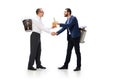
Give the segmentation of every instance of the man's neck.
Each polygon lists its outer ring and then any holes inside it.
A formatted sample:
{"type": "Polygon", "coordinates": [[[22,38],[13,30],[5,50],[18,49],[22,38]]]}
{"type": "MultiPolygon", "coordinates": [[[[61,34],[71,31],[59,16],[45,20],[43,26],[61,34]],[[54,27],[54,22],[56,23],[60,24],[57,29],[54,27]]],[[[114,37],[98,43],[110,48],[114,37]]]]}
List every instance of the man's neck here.
{"type": "Polygon", "coordinates": [[[69,19],[71,16],[72,15],[68,15],[67,19],[69,19]]]}
{"type": "Polygon", "coordinates": [[[38,15],[37,15],[40,19],[42,17],[38,15]]]}

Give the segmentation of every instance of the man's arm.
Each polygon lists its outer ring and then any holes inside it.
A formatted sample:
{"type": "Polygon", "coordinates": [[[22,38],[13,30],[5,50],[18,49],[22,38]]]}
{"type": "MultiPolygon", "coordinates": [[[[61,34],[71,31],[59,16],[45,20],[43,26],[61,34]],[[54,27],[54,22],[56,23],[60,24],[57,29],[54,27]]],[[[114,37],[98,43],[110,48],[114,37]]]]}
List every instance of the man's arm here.
{"type": "Polygon", "coordinates": [[[59,31],[56,32],[56,35],[58,35],[63,32],[66,28],[62,27],[59,31]]]}
{"type": "Polygon", "coordinates": [[[73,27],[76,23],[77,21],[76,17],[72,17],[72,18],[68,24],[59,23],[60,27],[68,28],[69,26],[69,28],[73,27]]]}
{"type": "Polygon", "coordinates": [[[61,26],[59,27],[63,27],[58,31],[55,33],[58,35],[63,32],[63,31],[69,27],[69,28],[73,27],[76,23],[77,21],[76,17],[71,18],[73,19],[67,24],[60,23],[56,23],[61,26]]]}

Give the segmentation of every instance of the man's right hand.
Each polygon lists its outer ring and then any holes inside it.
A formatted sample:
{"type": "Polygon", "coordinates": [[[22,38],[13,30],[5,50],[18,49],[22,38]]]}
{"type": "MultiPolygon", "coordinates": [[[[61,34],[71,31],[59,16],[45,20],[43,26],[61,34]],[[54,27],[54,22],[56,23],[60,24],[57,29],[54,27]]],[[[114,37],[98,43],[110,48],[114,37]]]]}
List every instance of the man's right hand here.
{"type": "Polygon", "coordinates": [[[57,33],[55,32],[51,32],[52,37],[53,36],[57,35],[57,33]]]}

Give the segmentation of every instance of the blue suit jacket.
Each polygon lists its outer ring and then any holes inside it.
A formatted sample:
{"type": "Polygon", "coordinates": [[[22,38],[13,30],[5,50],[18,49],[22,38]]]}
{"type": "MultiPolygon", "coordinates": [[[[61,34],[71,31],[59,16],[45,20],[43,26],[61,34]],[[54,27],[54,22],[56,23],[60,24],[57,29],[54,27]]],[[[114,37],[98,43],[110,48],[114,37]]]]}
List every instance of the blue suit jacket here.
{"type": "Polygon", "coordinates": [[[80,37],[80,32],[77,18],[73,16],[72,17],[71,15],[68,25],[66,20],[65,24],[60,23],[60,27],[62,27],[58,32],[57,30],[57,35],[58,35],[63,32],[63,31],[67,29],[67,36],[69,36],[69,34],[68,29],[69,29],[71,34],[70,34],[72,38],[75,38],[80,37]]]}

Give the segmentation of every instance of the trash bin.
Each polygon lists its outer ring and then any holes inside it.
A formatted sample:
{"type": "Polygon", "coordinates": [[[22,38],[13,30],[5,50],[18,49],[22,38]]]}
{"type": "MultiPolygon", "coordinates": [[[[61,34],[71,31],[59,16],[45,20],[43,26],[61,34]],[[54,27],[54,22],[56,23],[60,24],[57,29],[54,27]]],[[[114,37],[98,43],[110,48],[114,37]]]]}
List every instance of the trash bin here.
{"type": "Polygon", "coordinates": [[[80,43],[85,43],[84,39],[85,39],[86,34],[87,30],[86,32],[85,27],[81,28],[79,28],[81,34],[80,37],[80,43]]]}
{"type": "Polygon", "coordinates": [[[32,19],[24,19],[23,22],[24,28],[26,32],[28,32],[32,31],[32,19]]]}

